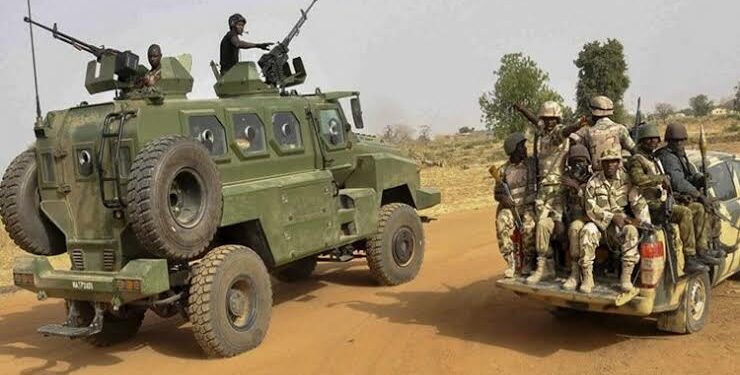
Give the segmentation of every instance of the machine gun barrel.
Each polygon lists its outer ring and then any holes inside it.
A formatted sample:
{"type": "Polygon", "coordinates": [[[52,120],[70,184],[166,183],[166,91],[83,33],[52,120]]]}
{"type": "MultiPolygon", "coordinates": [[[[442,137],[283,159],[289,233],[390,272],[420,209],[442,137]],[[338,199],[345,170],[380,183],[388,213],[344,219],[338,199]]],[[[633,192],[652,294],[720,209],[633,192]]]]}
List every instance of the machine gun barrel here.
{"type": "Polygon", "coordinates": [[[58,30],[56,23],[51,27],[44,25],[33,20],[28,17],[24,17],[24,22],[26,22],[51,32],[54,38],[71,45],[79,50],[81,50],[90,53],[99,59],[103,55],[107,53],[114,54],[120,53],[116,50],[103,47],[105,46],[98,47],[82,41],[58,30]]]}
{"type": "Polygon", "coordinates": [[[301,15],[298,21],[293,27],[289,33],[283,40],[280,44],[286,49],[290,43],[299,33],[301,28],[307,19],[307,15],[314,5],[318,0],[312,0],[311,4],[308,7],[305,11],[301,9],[301,15]]]}

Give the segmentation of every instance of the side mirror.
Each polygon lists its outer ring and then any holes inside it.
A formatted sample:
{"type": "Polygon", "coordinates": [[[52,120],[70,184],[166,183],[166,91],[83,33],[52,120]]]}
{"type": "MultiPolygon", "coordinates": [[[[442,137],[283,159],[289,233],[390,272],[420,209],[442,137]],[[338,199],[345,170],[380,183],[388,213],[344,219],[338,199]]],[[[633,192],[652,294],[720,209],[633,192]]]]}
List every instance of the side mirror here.
{"type": "Polygon", "coordinates": [[[360,103],[359,98],[355,97],[351,99],[351,108],[354,122],[357,129],[364,129],[364,124],[362,115],[362,111],[360,103]]]}

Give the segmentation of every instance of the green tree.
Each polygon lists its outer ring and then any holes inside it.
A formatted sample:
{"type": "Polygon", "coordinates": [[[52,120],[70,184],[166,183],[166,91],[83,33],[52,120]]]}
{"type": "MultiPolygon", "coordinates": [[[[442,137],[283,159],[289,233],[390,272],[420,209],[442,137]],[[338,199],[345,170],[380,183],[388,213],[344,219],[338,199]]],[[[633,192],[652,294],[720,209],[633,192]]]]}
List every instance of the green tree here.
{"type": "Polygon", "coordinates": [[[479,103],[482,113],[482,120],[488,130],[492,130],[497,138],[503,138],[511,132],[524,130],[528,122],[522,115],[512,109],[512,104],[519,103],[535,112],[543,102],[550,100],[563,103],[562,97],[548,86],[549,77],[531,58],[520,53],[511,53],[503,56],[498,70],[494,71],[495,81],[493,90],[482,95],[479,99],[479,103]]]}
{"type": "Polygon", "coordinates": [[[577,108],[577,113],[586,114],[590,112],[589,101],[593,96],[604,95],[610,98],[615,104],[615,119],[623,122],[625,112],[622,101],[625,92],[629,86],[630,80],[627,74],[628,67],[624,55],[624,48],[621,42],[615,39],[608,39],[605,43],[594,41],[585,44],[574,63],[579,70],[576,90],[577,108]]]}
{"type": "Polygon", "coordinates": [[[695,116],[704,116],[710,113],[710,111],[714,108],[714,104],[705,94],[701,94],[696,96],[689,99],[689,104],[695,116]]]}

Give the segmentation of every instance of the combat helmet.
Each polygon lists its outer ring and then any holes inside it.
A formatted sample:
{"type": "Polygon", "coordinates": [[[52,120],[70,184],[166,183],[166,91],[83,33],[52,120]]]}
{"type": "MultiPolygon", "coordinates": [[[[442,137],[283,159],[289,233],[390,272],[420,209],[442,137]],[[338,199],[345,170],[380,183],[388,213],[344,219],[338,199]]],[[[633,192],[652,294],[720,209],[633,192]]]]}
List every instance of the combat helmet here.
{"type": "Polygon", "coordinates": [[[231,15],[228,19],[229,28],[234,28],[239,22],[246,23],[246,19],[241,14],[237,13],[231,15]]]}
{"type": "Polygon", "coordinates": [[[612,100],[605,96],[595,96],[590,99],[589,105],[591,110],[592,115],[597,116],[606,116],[613,115],[614,111],[614,105],[612,100]]]}
{"type": "Polygon", "coordinates": [[[547,101],[542,104],[537,117],[541,118],[545,117],[562,119],[562,108],[557,102],[553,101],[547,101]]]}
{"type": "Polygon", "coordinates": [[[509,156],[513,154],[519,144],[526,141],[524,134],[520,132],[515,132],[507,137],[504,143],[504,149],[505,153],[509,156]]]}
{"type": "Polygon", "coordinates": [[[591,164],[591,156],[588,148],[581,144],[575,144],[570,147],[568,154],[568,160],[580,157],[585,158],[591,164]]]}
{"type": "Polygon", "coordinates": [[[667,141],[676,140],[684,140],[688,139],[687,131],[684,125],[676,123],[672,123],[667,126],[664,139],[667,141]]]}
{"type": "Polygon", "coordinates": [[[602,151],[601,155],[599,159],[600,162],[612,160],[622,160],[622,156],[620,150],[616,148],[608,148],[603,151],[602,151]]]}
{"type": "Polygon", "coordinates": [[[660,138],[659,130],[657,126],[653,124],[645,124],[638,127],[637,134],[637,142],[641,141],[642,139],[655,138],[660,138]]]}

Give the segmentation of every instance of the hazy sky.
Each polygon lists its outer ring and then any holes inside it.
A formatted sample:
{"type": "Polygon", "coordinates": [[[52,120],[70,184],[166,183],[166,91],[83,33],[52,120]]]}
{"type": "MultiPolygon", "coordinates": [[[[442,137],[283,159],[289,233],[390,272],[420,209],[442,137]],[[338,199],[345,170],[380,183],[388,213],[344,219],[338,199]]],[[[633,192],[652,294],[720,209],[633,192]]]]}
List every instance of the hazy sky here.
{"type": "MultiPolygon", "coordinates": [[[[653,0],[598,2],[593,1],[389,0],[318,0],[301,34],[291,45],[293,56],[302,56],[308,72],[308,81],[298,89],[307,93],[317,87],[327,90],[361,90],[368,131],[377,133],[388,123],[430,124],[435,133],[451,132],[463,125],[480,127],[479,95],[492,87],[494,70],[503,54],[520,51],[530,56],[550,75],[551,85],[573,105],[577,72],[572,62],[585,42],[615,37],[624,43],[632,82],[625,99],[629,109],[640,95],[644,106],[651,111],[655,102],[668,102],[686,108],[689,97],[703,92],[715,100],[730,96],[740,77],[740,27],[737,22],[740,0],[664,1],[653,0]]],[[[308,5],[309,0],[233,1],[160,0],[150,1],[32,0],[34,18],[43,23],[57,22],[62,31],[87,41],[119,49],[132,49],[145,61],[147,45],[158,41],[165,55],[192,54],[195,83],[191,98],[215,97],[212,86],[215,81],[208,64],[211,59],[218,60],[218,43],[227,30],[226,19],[232,12],[241,12],[248,20],[246,40],[258,42],[282,40],[299,15],[298,9],[308,5]]],[[[33,141],[34,97],[28,29],[22,18],[26,12],[26,0],[1,0],[0,5],[0,95],[5,133],[0,139],[0,168],[33,141]]],[[[112,93],[89,96],[84,88],[84,69],[91,56],[52,39],[48,33],[35,29],[42,110],[65,108],[85,100],[95,103],[110,100],[112,93]]],[[[242,52],[242,59],[258,60],[259,52],[242,52]]]]}

